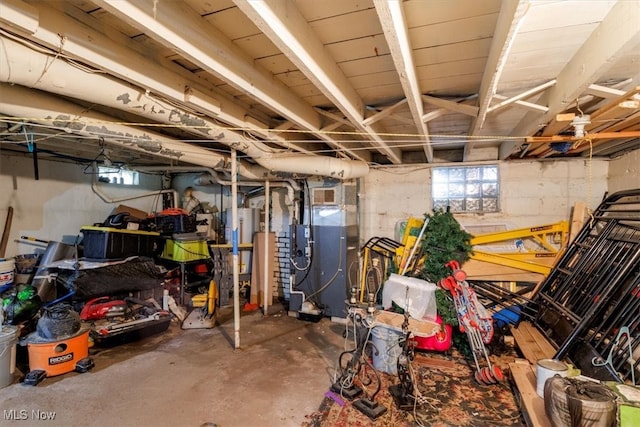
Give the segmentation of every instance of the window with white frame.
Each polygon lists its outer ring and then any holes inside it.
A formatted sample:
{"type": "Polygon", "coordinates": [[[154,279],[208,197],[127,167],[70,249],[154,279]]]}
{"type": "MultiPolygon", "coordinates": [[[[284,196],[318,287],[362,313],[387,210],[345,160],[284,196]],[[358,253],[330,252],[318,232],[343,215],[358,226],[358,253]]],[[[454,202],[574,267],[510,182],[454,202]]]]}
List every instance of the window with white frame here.
{"type": "Polygon", "coordinates": [[[471,212],[486,213],[499,211],[499,173],[497,165],[483,165],[481,166],[438,167],[432,168],[432,188],[433,208],[446,210],[448,206],[451,212],[471,212]]]}

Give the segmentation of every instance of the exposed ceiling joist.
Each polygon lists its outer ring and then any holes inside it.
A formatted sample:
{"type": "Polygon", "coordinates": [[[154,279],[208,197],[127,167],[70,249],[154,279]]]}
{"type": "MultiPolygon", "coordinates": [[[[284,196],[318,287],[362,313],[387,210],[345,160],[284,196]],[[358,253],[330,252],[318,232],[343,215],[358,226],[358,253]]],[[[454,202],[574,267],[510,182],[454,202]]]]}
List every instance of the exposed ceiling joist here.
{"type": "Polygon", "coordinates": [[[289,0],[270,0],[248,1],[234,0],[235,5],[244,12],[252,21],[303,73],[317,87],[336,105],[355,126],[360,131],[393,163],[398,164],[402,162],[400,150],[387,144],[380,134],[385,133],[375,125],[363,125],[365,107],[363,102],[333,58],[329,55],[322,44],[298,10],[293,2],[289,0]]]}
{"type": "Polygon", "coordinates": [[[374,123],[390,115],[401,106],[407,103],[407,97],[390,106],[384,108],[372,115],[363,120],[363,125],[369,125],[374,123]]]}
{"type": "MultiPolygon", "coordinates": [[[[332,0],[328,1],[276,0],[231,0],[62,0],[45,2],[34,0],[0,0],[0,82],[28,87],[32,92],[44,91],[110,117],[114,123],[149,124],[166,137],[212,150],[238,148],[253,165],[279,156],[298,163],[298,157],[313,157],[312,166],[325,160],[349,164],[354,158],[370,163],[423,163],[433,155],[434,162],[517,158],[528,159],[580,157],[586,144],[563,152],[548,143],[525,143],[524,137],[572,135],[574,116],[589,113],[592,122],[584,128],[586,134],[639,131],[639,95],[628,96],[640,83],[639,1],[619,0],[594,1],[460,0],[437,3],[420,0],[332,0]],[[540,84],[556,79],[556,86],[537,93],[540,84]],[[207,130],[197,124],[207,122],[207,130]]],[[[640,139],[621,134],[619,139],[593,139],[593,153],[612,158],[640,146],[640,139]]],[[[73,156],[73,135],[58,137],[60,155],[73,156]]],[[[8,135],[12,142],[24,140],[21,129],[8,135]]],[[[23,144],[11,149],[11,155],[20,155],[23,144]]],[[[128,152],[116,153],[127,161],[128,152]]]]}
{"type": "MultiPolygon", "coordinates": [[[[200,107],[204,109],[214,107],[218,113],[215,118],[237,127],[246,127],[246,111],[235,103],[219,95],[206,90],[201,83],[178,74],[170,64],[161,64],[138,54],[127,46],[129,39],[112,34],[108,37],[93,29],[101,26],[95,21],[94,25],[84,24],[52,8],[42,1],[38,6],[39,21],[37,30],[29,37],[55,51],[63,50],[66,55],[77,58],[98,69],[109,73],[176,102],[188,104],[185,100],[185,93],[195,90],[206,95],[212,101],[200,107]],[[89,45],[86,40],[92,40],[89,45]]],[[[285,138],[277,137],[273,141],[288,149],[305,152],[304,148],[288,142],[285,138]]],[[[255,135],[267,137],[265,130],[268,126],[261,123],[255,135]]],[[[83,17],[91,23],[91,16],[83,17]]],[[[191,105],[198,101],[193,99],[191,105]]]]}
{"type": "MultiPolygon", "coordinates": [[[[323,116],[333,121],[333,122],[325,125],[321,130],[323,132],[333,132],[341,126],[345,126],[354,129],[354,124],[340,115],[329,112],[319,108],[314,108],[314,110],[323,116]]],[[[371,152],[364,150],[355,151],[345,147],[344,150],[350,155],[360,160],[370,162],[371,160],[371,152]]],[[[348,138],[350,132],[346,132],[341,138],[348,138]]],[[[353,139],[345,144],[353,142],[354,143],[360,142],[359,140],[353,139]]],[[[347,155],[339,151],[338,155],[347,155]]]]}
{"type": "Polygon", "coordinates": [[[435,97],[427,95],[422,95],[422,100],[427,103],[438,107],[445,108],[451,111],[459,113],[473,117],[477,116],[479,108],[476,106],[471,105],[440,98],[435,97]]]}
{"type": "Polygon", "coordinates": [[[20,0],[3,0],[0,4],[0,20],[1,22],[26,33],[32,34],[38,29],[39,14],[36,8],[20,0]]]}
{"type": "MultiPolygon", "coordinates": [[[[523,22],[529,7],[529,0],[519,0],[503,2],[501,7],[488,58],[486,62],[478,96],[479,102],[478,114],[473,118],[469,131],[469,135],[476,135],[483,126],[487,115],[490,111],[492,101],[496,93],[500,79],[514,41],[518,33],[519,28],[523,22]]],[[[465,144],[463,159],[468,157],[474,145],[474,140],[470,139],[465,144]]]]}
{"type": "Polygon", "coordinates": [[[256,99],[268,102],[277,111],[287,112],[293,121],[308,129],[319,129],[320,119],[310,106],[292,94],[284,85],[273,79],[271,74],[257,67],[218,30],[210,26],[198,15],[183,6],[178,2],[156,2],[152,0],[95,0],[96,4],[138,29],[148,34],[193,62],[256,99]]]}
{"type": "MultiPolygon", "coordinates": [[[[547,112],[549,107],[531,102],[520,100],[516,100],[512,103],[514,104],[530,110],[541,112],[547,112]]],[[[509,99],[508,97],[498,94],[494,94],[494,99],[501,101],[509,99]]]]}
{"type": "Polygon", "coordinates": [[[343,125],[344,125],[353,129],[355,128],[355,125],[341,115],[333,113],[329,111],[324,110],[320,108],[315,108],[315,112],[316,111],[320,114],[334,121],[339,122],[343,125]]]}
{"type": "Polygon", "coordinates": [[[176,2],[165,2],[157,3],[150,0],[131,1],[95,0],[96,3],[136,28],[152,35],[166,46],[179,52],[188,59],[257,100],[266,104],[274,110],[280,112],[292,121],[340,150],[345,148],[326,135],[320,132],[321,119],[311,107],[265,70],[259,67],[219,31],[205,23],[200,16],[176,2]]]}
{"type": "Polygon", "coordinates": [[[427,113],[422,116],[422,120],[426,123],[439,117],[440,117],[448,112],[448,110],[443,108],[439,108],[439,109],[434,110],[427,113]]]}
{"type": "MultiPolygon", "coordinates": [[[[640,32],[637,27],[640,20],[640,2],[634,1],[619,1],[613,6],[608,14],[601,22],[558,75],[556,79],[557,83],[545,93],[545,98],[550,110],[544,114],[528,113],[512,131],[512,136],[533,134],[538,128],[540,123],[545,123],[551,120],[554,116],[570,107],[585,90],[602,76],[619,58],[640,45],[640,32]]],[[[500,147],[500,159],[504,159],[510,156],[517,143],[513,141],[504,141],[500,147]]]]}
{"type": "Polygon", "coordinates": [[[624,95],[626,92],[610,87],[596,84],[592,84],[588,86],[586,91],[587,93],[607,99],[610,98],[616,98],[624,95]]]}
{"type": "Polygon", "coordinates": [[[374,0],[374,4],[385,35],[398,75],[411,112],[412,117],[422,143],[424,152],[428,163],[433,163],[433,151],[426,122],[422,120],[424,113],[420,87],[419,86],[412,54],[412,50],[408,36],[402,1],[398,0],[374,0]]]}
{"type": "Polygon", "coordinates": [[[493,36],[489,56],[486,63],[481,83],[478,97],[479,101],[479,109],[477,117],[473,122],[470,134],[474,136],[483,125],[487,114],[491,109],[491,103],[496,92],[500,78],[514,41],[518,33],[518,29],[523,22],[529,7],[529,0],[520,0],[503,2],[500,11],[497,24],[493,36]]]}
{"type": "Polygon", "coordinates": [[[546,89],[556,84],[556,80],[554,79],[530,89],[523,92],[519,94],[506,99],[502,101],[497,104],[493,105],[488,108],[487,113],[490,113],[496,111],[516,102],[525,99],[546,89]]]}

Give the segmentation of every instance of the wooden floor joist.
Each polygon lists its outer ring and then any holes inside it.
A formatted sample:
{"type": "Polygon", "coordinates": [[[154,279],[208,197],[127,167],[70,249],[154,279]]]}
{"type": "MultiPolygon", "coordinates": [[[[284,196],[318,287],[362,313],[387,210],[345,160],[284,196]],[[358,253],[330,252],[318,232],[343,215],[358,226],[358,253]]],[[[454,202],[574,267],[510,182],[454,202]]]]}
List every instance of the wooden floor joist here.
{"type": "Polygon", "coordinates": [[[519,325],[511,330],[513,336],[524,357],[533,365],[535,366],[538,360],[542,359],[553,358],[557,350],[553,346],[530,322],[522,321],[519,325]]]}

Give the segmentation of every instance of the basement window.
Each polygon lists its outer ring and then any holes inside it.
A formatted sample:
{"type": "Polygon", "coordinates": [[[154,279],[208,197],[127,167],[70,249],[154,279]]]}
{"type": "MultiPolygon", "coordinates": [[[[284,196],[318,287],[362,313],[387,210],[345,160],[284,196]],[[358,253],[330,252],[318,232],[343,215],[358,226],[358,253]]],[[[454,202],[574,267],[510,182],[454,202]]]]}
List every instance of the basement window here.
{"type": "Polygon", "coordinates": [[[432,186],[433,208],[446,210],[448,206],[451,212],[489,213],[499,211],[499,178],[497,165],[486,165],[484,166],[447,167],[437,167],[432,169],[432,186]]]}
{"type": "Polygon", "coordinates": [[[139,185],[139,173],[135,171],[127,170],[115,167],[103,166],[99,166],[98,169],[99,180],[100,182],[124,185],[139,185]]]}

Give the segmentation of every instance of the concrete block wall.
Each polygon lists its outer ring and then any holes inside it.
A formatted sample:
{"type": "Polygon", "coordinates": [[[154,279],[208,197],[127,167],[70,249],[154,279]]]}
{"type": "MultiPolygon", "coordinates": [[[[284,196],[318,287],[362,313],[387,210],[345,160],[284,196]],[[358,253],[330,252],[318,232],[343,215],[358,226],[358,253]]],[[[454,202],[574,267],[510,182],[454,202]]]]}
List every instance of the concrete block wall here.
{"type": "Polygon", "coordinates": [[[284,297],[285,299],[289,298],[290,263],[290,234],[288,230],[284,231],[276,232],[276,242],[277,249],[275,255],[277,259],[275,270],[274,296],[284,297]]]}
{"type": "Polygon", "coordinates": [[[393,238],[395,228],[398,222],[406,219],[410,216],[422,218],[426,212],[430,212],[432,208],[430,168],[423,165],[422,166],[378,168],[372,169],[366,177],[360,179],[359,201],[360,231],[360,246],[372,237],[382,237],[393,238]]]}
{"type": "MultiPolygon", "coordinates": [[[[535,162],[517,161],[499,163],[501,212],[482,214],[455,214],[458,221],[464,225],[504,224],[509,228],[519,228],[558,222],[562,220],[569,220],[572,207],[579,201],[586,202],[591,209],[595,209],[608,189],[607,177],[610,163],[605,160],[572,159],[535,162]]],[[[421,217],[432,211],[431,188],[431,166],[378,167],[360,181],[360,244],[372,237],[385,237],[394,238],[398,221],[404,220],[410,216],[421,217]]],[[[451,166],[445,164],[433,166],[451,166]]]]}
{"type": "Polygon", "coordinates": [[[576,159],[538,162],[506,162],[501,165],[501,198],[502,214],[492,216],[497,220],[513,222],[517,227],[526,227],[530,225],[553,223],[562,220],[569,220],[572,208],[577,201],[585,202],[589,208],[596,209],[607,190],[608,162],[603,160],[576,159]]]}
{"type": "Polygon", "coordinates": [[[611,194],[622,190],[640,188],[640,150],[635,150],[609,162],[608,189],[611,194]]]}
{"type": "Polygon", "coordinates": [[[290,225],[293,219],[292,205],[293,201],[288,198],[287,191],[281,187],[271,192],[271,215],[270,230],[276,234],[276,243],[277,249],[274,254],[276,261],[274,272],[274,286],[273,291],[274,299],[280,297],[284,297],[288,300],[288,291],[290,271],[290,225]]]}

